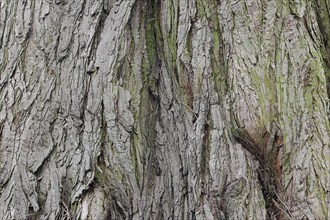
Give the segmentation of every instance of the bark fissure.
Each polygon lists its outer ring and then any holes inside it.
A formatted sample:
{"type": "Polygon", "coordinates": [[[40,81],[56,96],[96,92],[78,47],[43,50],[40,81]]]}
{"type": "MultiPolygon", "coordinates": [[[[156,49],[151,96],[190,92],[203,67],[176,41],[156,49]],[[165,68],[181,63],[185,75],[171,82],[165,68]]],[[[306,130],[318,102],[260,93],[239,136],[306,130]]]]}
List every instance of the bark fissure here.
{"type": "Polygon", "coordinates": [[[329,0],[283,0],[254,0],[222,1],[182,0],[161,1],[125,0],[24,1],[0,0],[0,205],[0,219],[67,219],[72,218],[85,220],[132,219],[330,219],[330,148],[329,97],[330,55],[329,0]]]}

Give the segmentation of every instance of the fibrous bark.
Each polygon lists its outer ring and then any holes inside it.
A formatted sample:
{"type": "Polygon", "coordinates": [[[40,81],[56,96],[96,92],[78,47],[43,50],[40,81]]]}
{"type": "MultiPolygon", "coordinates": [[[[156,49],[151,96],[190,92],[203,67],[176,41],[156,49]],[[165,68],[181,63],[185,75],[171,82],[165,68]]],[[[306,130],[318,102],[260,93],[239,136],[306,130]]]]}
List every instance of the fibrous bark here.
{"type": "Polygon", "coordinates": [[[223,0],[219,1],[189,0],[85,0],[23,1],[1,0],[0,8],[0,219],[252,219],[330,219],[330,148],[329,144],[330,20],[329,0],[308,1],[304,0],[223,0]]]}

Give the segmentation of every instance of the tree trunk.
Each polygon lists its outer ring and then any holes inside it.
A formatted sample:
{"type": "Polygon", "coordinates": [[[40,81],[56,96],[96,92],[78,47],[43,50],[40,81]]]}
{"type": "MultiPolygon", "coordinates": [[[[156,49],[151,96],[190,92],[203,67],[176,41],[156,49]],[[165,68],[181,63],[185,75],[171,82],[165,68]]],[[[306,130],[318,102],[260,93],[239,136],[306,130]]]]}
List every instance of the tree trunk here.
{"type": "Polygon", "coordinates": [[[0,0],[0,11],[0,219],[158,219],[330,219],[330,126],[329,122],[330,66],[330,0],[267,0],[170,0],[40,0],[0,0]]]}

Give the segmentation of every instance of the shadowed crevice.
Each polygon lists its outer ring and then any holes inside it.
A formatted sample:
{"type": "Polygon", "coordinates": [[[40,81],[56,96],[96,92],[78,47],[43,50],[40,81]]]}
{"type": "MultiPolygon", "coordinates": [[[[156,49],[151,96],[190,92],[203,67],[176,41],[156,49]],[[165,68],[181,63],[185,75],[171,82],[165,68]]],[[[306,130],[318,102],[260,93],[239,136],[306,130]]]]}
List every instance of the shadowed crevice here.
{"type": "Polygon", "coordinates": [[[309,32],[314,31],[318,31],[322,34],[323,47],[320,48],[322,53],[324,63],[323,64],[325,71],[326,80],[327,86],[327,91],[328,99],[330,99],[330,17],[329,13],[328,13],[330,9],[327,0],[318,0],[313,2],[313,5],[316,12],[318,27],[319,25],[319,30],[309,30],[309,32]]]}

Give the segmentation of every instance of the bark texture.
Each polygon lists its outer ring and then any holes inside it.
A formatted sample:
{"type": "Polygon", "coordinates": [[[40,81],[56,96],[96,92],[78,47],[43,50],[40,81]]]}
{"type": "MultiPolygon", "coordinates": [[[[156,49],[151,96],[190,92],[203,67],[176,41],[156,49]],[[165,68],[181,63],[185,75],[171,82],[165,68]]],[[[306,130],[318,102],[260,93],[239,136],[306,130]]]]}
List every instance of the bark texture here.
{"type": "Polygon", "coordinates": [[[330,0],[219,0],[19,0],[0,0],[0,219],[96,219],[330,219],[330,126],[329,122],[330,66],[330,0]]]}

